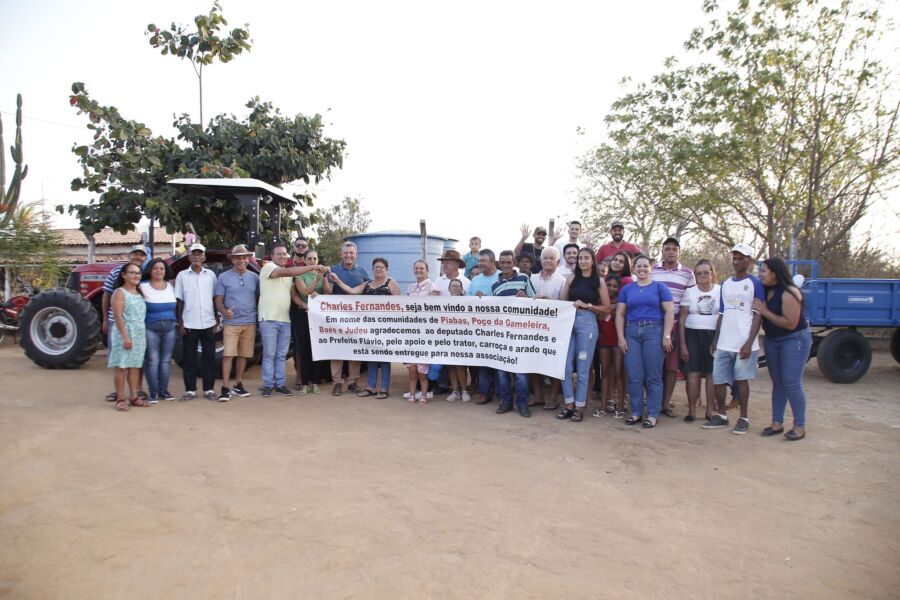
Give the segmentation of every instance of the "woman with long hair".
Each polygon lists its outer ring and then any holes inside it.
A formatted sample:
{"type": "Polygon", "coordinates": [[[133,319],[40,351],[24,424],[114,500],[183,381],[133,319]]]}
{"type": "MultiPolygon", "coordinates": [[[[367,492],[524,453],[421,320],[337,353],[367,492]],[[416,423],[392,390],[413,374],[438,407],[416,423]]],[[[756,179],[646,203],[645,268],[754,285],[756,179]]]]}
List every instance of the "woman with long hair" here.
{"type": "Polygon", "coordinates": [[[701,259],[696,264],[694,271],[697,285],[686,289],[680,305],[679,334],[680,357],[687,377],[688,415],[683,419],[687,422],[693,422],[695,418],[695,409],[700,407],[701,379],[705,379],[706,408],[706,420],[710,419],[715,412],[715,391],[712,378],[713,360],[710,350],[715,334],[719,311],[720,287],[716,282],[715,269],[709,260],[701,259]]]}
{"type": "MultiPolygon", "coordinates": [[[[308,299],[324,292],[325,276],[321,271],[311,271],[294,277],[294,288],[300,301],[300,310],[296,315],[297,324],[294,332],[295,356],[299,357],[300,387],[298,391],[301,396],[320,393],[319,385],[330,371],[330,361],[313,361],[310,332],[309,330],[308,299]]],[[[304,265],[313,266],[318,265],[318,254],[315,249],[309,248],[303,254],[304,265]]]]}
{"type": "Polygon", "coordinates": [[[598,349],[601,367],[601,387],[599,400],[600,406],[592,412],[593,416],[600,417],[610,413],[617,419],[624,418],[624,409],[625,385],[623,356],[618,346],[618,339],[615,326],[615,314],[618,297],[621,287],[621,278],[615,274],[607,274],[605,280],[611,304],[610,314],[601,315],[599,321],[598,349]],[[615,393],[616,399],[612,400],[615,393]]]}
{"type": "Polygon", "coordinates": [[[151,403],[137,395],[140,385],[140,370],[143,365],[146,351],[146,331],[145,327],[146,305],[139,286],[142,273],[140,267],[132,263],[127,263],[119,274],[111,300],[111,308],[114,320],[114,327],[111,334],[108,356],[108,368],[115,368],[116,403],[115,408],[119,411],[127,411],[129,406],[146,407],[151,403]],[[130,400],[125,395],[126,378],[130,393],[130,400]]]}
{"type": "Polygon", "coordinates": [[[146,354],[144,370],[148,385],[148,400],[152,405],[160,400],[174,400],[175,398],[169,391],[169,381],[172,356],[176,339],[176,298],[174,292],[172,273],[167,263],[162,258],[155,258],[148,263],[144,270],[140,289],[146,304],[145,326],[146,332],[146,354]]]}
{"type": "Polygon", "coordinates": [[[588,393],[589,375],[598,336],[598,316],[608,314],[610,310],[610,299],[605,281],[600,277],[592,250],[586,247],[578,251],[575,270],[568,276],[560,300],[573,302],[576,309],[576,313],[566,359],[565,376],[562,382],[565,406],[556,416],[560,419],[570,419],[574,422],[582,421],[588,393]],[[573,370],[577,370],[577,388],[573,389],[572,380],[573,370]],[[577,364],[577,369],[573,369],[573,362],[577,364]]]}
{"type": "Polygon", "coordinates": [[[760,280],[766,291],[766,301],[754,300],[752,308],[763,317],[762,327],[765,332],[765,350],[768,371],[772,381],[772,424],[760,433],[764,436],[773,436],[784,431],[784,416],[786,405],[790,403],[794,421],[793,428],[783,435],[790,441],[798,441],[806,436],[805,425],[806,398],[803,386],[803,375],[812,344],[812,337],[808,322],[803,313],[803,296],[801,291],[794,283],[787,265],[781,257],[772,257],[763,261],[760,271],[760,280]]]}
{"type": "Polygon", "coordinates": [[[647,390],[647,417],[642,426],[648,429],[656,426],[660,412],[663,394],[663,384],[662,380],[664,353],[671,351],[673,346],[671,336],[674,319],[674,307],[671,292],[666,285],[651,279],[652,264],[648,256],[640,255],[635,258],[633,267],[636,280],[632,283],[624,286],[618,297],[616,316],[616,327],[619,347],[624,355],[631,409],[631,415],[625,422],[629,425],[634,425],[643,420],[644,390],[647,390]]]}
{"type": "Polygon", "coordinates": [[[619,276],[623,287],[633,282],[632,267],[633,258],[628,252],[623,251],[619,251],[609,259],[609,265],[608,274],[615,274],[619,276]]]}

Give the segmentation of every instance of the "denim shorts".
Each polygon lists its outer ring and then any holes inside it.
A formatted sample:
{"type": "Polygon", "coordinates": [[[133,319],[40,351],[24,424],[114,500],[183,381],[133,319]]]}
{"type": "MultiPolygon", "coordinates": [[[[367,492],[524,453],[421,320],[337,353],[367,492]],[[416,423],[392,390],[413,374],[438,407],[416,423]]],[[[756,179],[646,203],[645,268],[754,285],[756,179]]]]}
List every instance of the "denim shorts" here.
{"type": "Polygon", "coordinates": [[[714,357],[713,370],[713,383],[717,385],[724,384],[730,384],[736,381],[746,381],[755,379],[757,372],[757,361],[758,351],[752,351],[749,357],[745,359],[739,358],[739,352],[734,352],[717,349],[714,357]]]}

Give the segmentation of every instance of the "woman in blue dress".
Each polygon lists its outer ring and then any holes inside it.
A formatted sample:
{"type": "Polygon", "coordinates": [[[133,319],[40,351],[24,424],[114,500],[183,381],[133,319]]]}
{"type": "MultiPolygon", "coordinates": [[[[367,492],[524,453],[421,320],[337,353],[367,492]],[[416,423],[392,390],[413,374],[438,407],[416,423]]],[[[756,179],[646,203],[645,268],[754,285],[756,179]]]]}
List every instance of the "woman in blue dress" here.
{"type": "Polygon", "coordinates": [[[115,369],[116,402],[115,406],[118,411],[128,411],[129,401],[125,395],[126,378],[130,391],[130,406],[146,407],[150,405],[148,401],[137,396],[140,385],[140,370],[143,365],[146,351],[146,330],[145,326],[146,308],[145,302],[139,287],[141,279],[141,270],[139,266],[129,263],[120,272],[111,300],[111,305],[115,326],[111,335],[108,357],[108,367],[115,369]]]}

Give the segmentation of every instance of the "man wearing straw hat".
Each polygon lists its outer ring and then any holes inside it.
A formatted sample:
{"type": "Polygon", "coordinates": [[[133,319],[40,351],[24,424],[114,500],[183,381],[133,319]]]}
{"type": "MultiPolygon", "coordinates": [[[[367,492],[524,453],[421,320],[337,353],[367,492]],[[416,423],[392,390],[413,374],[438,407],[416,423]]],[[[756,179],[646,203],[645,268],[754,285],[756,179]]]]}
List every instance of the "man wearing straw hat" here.
{"type": "Polygon", "coordinates": [[[253,254],[243,245],[235,245],[228,257],[233,265],[233,269],[222,272],[218,277],[214,294],[214,301],[217,311],[223,315],[223,333],[222,386],[218,401],[225,402],[229,400],[232,394],[245,398],[251,394],[244,388],[242,381],[248,359],[253,356],[256,333],[257,307],[260,285],[259,276],[248,269],[250,258],[253,254]],[[234,388],[229,387],[233,362],[236,362],[236,382],[234,388]]]}

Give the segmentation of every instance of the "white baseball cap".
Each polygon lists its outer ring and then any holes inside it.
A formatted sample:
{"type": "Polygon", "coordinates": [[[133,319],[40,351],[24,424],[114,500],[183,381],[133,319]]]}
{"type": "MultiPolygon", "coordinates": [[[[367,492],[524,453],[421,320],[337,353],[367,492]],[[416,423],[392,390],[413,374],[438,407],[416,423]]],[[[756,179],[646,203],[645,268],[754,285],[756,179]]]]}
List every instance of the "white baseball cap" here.
{"type": "Polygon", "coordinates": [[[200,251],[205,252],[206,248],[205,246],[199,243],[195,243],[190,246],[189,251],[189,252],[200,251]]]}
{"type": "Polygon", "coordinates": [[[737,243],[731,250],[731,252],[737,252],[752,259],[755,255],[755,253],[751,246],[745,243],[737,243]]]}

